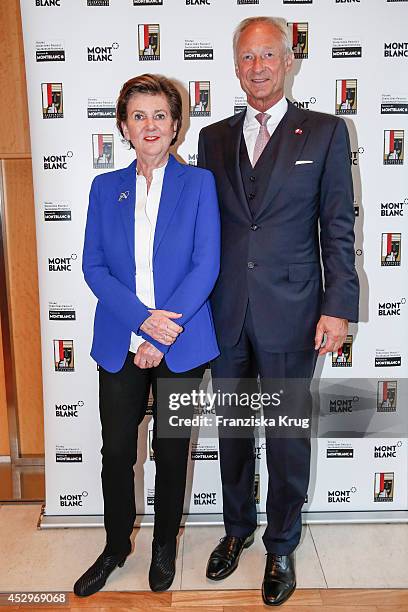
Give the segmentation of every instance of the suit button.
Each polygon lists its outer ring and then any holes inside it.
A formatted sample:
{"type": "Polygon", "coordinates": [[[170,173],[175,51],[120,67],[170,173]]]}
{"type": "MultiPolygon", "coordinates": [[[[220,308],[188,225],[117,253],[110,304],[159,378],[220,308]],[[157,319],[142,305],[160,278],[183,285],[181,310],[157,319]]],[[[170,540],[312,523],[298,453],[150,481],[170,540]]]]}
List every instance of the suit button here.
{"type": "Polygon", "coordinates": [[[249,179],[252,183],[253,182],[256,180],[256,177],[252,175],[249,177],[249,179]]]}
{"type": "Polygon", "coordinates": [[[250,227],[251,230],[255,231],[259,229],[259,226],[255,225],[257,224],[252,224],[250,227]]]}
{"type": "Polygon", "coordinates": [[[256,263],[251,261],[250,263],[249,261],[247,265],[248,269],[252,269],[255,268],[256,264],[256,263]]]}
{"type": "Polygon", "coordinates": [[[255,194],[254,193],[250,193],[248,197],[249,197],[250,201],[251,200],[255,198],[255,194]]]}

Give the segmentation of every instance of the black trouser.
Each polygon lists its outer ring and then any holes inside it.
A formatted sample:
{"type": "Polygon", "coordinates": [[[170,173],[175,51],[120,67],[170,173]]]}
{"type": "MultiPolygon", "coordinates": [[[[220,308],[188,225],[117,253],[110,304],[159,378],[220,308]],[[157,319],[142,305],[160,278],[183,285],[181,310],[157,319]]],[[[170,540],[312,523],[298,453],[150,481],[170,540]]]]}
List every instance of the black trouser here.
{"type": "MultiPolygon", "coordinates": [[[[111,373],[99,367],[99,401],[102,430],[102,484],[104,503],[104,521],[106,533],[106,550],[110,555],[130,551],[130,539],[136,515],[133,468],[137,458],[137,443],[138,427],[145,415],[151,385],[154,398],[153,415],[155,422],[153,432],[153,447],[156,467],[155,488],[155,512],[154,535],[161,545],[177,536],[183,510],[189,443],[189,438],[166,438],[157,436],[157,380],[161,378],[192,378],[201,380],[206,366],[202,365],[187,372],[177,373],[170,371],[163,359],[158,367],[154,368],[141,369],[133,364],[134,354],[129,352],[122,369],[116,373],[111,373]]],[[[192,381],[191,389],[196,388],[197,383],[192,381]]],[[[161,408],[167,410],[167,406],[161,408]]]]}
{"type": "MultiPolygon", "coordinates": [[[[275,431],[265,428],[266,442],[266,457],[268,472],[268,491],[266,503],[267,525],[263,538],[267,551],[282,555],[290,554],[297,546],[301,533],[301,510],[307,492],[310,470],[310,429],[306,432],[301,432],[299,436],[283,438],[277,437],[275,431]]],[[[314,349],[289,353],[274,353],[263,349],[254,332],[249,305],[239,342],[234,347],[220,347],[221,355],[211,363],[214,390],[223,388],[231,392],[237,383],[221,379],[248,379],[243,386],[244,390],[251,388],[251,393],[258,390],[256,378],[259,373],[262,392],[268,391],[276,379],[298,379],[292,384],[285,384],[286,392],[293,390],[294,400],[287,397],[287,404],[294,401],[295,405],[290,407],[293,413],[309,418],[313,415],[309,390],[309,382],[313,375],[318,353],[314,349]]],[[[253,532],[257,525],[256,505],[254,495],[255,459],[254,431],[247,428],[245,434],[234,438],[232,432],[219,428],[220,461],[223,497],[224,524],[227,534],[245,538],[253,532]]],[[[224,415],[234,416],[234,409],[223,407],[217,411],[224,415]]],[[[269,413],[264,409],[265,417],[273,415],[273,410],[269,413]]],[[[272,393],[278,389],[271,388],[272,393]]]]}

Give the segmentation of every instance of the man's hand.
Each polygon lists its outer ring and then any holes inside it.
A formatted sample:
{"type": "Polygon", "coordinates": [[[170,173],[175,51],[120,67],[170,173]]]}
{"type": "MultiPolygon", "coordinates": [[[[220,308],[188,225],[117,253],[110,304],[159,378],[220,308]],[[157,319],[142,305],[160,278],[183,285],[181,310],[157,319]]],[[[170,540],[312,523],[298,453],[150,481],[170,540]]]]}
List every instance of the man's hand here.
{"type": "Polygon", "coordinates": [[[139,346],[134,358],[134,364],[140,368],[144,369],[152,367],[157,367],[160,363],[163,357],[163,353],[151,344],[146,341],[139,346]]]}
{"type": "Polygon", "coordinates": [[[323,355],[329,352],[334,352],[341,346],[342,346],[346,338],[348,331],[348,321],[349,320],[325,315],[322,314],[316,327],[315,342],[315,350],[320,348],[319,355],[323,355]],[[323,348],[321,346],[324,334],[326,334],[326,342],[323,348]]]}
{"type": "Polygon", "coordinates": [[[140,327],[141,330],[150,336],[155,340],[165,345],[172,345],[179,335],[184,329],[170,319],[179,318],[183,315],[182,314],[164,310],[148,310],[151,314],[142,324],[140,327]]]}

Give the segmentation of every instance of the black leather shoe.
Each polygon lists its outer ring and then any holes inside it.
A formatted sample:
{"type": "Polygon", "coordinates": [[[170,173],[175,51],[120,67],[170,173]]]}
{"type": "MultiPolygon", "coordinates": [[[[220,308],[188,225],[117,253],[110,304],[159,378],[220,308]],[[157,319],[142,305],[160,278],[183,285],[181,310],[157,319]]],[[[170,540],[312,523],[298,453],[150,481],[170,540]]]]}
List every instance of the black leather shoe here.
{"type": "Polygon", "coordinates": [[[129,553],[118,555],[108,555],[104,551],[97,559],[93,565],[76,581],[73,590],[76,595],[82,597],[90,596],[100,590],[105,584],[109,576],[116,567],[123,567],[127,556],[129,553]]]}
{"type": "Polygon", "coordinates": [[[262,592],[263,600],[266,605],[280,605],[288,599],[294,591],[296,587],[296,580],[293,554],[289,555],[279,555],[272,553],[267,553],[267,559],[262,587],[262,592]]]}
{"type": "Polygon", "coordinates": [[[211,554],[207,565],[206,574],[207,578],[214,580],[221,580],[232,574],[238,566],[240,556],[244,548],[248,548],[254,541],[254,534],[252,534],[246,538],[242,538],[234,536],[226,536],[221,539],[218,545],[211,554]]]}
{"type": "Polygon", "coordinates": [[[176,539],[161,546],[157,541],[153,539],[152,546],[152,558],[149,573],[149,583],[151,590],[155,592],[167,590],[172,584],[175,574],[176,544],[176,539]]]}

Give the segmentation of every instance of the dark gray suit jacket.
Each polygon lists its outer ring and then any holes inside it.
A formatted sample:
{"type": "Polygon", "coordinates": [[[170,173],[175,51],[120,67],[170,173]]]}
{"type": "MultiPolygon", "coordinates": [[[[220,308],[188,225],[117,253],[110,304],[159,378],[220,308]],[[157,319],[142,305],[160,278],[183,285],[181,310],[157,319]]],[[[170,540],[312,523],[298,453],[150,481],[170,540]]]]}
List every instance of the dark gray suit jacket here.
{"type": "Polygon", "coordinates": [[[313,348],[316,324],[321,314],[345,318],[351,321],[358,321],[359,283],[354,264],[354,221],[353,190],[350,163],[350,147],[347,129],[343,120],[335,116],[299,109],[289,102],[285,122],[275,146],[262,202],[253,217],[244,191],[239,163],[239,152],[245,111],[202,129],[199,140],[198,165],[212,171],[216,179],[221,214],[222,234],[220,274],[211,298],[218,340],[221,345],[232,346],[238,341],[249,299],[256,333],[264,348],[277,352],[289,352],[313,348]],[[299,160],[313,162],[298,164],[299,160]],[[321,263],[325,282],[323,287],[321,263]]]}

